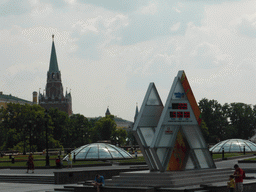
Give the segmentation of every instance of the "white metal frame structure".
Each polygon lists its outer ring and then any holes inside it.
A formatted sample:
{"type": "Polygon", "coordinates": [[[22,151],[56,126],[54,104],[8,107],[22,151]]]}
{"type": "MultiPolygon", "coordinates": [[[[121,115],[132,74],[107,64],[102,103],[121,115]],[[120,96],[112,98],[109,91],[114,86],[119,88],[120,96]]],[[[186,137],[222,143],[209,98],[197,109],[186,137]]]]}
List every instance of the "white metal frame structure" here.
{"type": "Polygon", "coordinates": [[[137,140],[150,170],[158,170],[162,172],[166,171],[179,170],[196,169],[215,168],[215,165],[201,132],[200,127],[201,120],[200,111],[184,71],[179,71],[177,76],[175,78],[169,94],[164,108],[156,89],[154,83],[150,83],[137,119],[133,129],[137,140]]]}
{"type": "Polygon", "coordinates": [[[175,78],[162,113],[152,142],[150,147],[152,151],[155,161],[156,161],[160,171],[174,170],[198,169],[203,168],[215,168],[215,165],[210,154],[207,146],[203,137],[199,126],[201,122],[200,112],[192,91],[187,79],[184,71],[179,71],[177,76],[175,78]]]}
{"type": "Polygon", "coordinates": [[[155,131],[156,128],[163,109],[164,108],[154,83],[150,83],[144,99],[139,113],[134,125],[133,130],[136,139],[139,145],[146,162],[150,170],[157,170],[159,169],[153,157],[150,147],[152,141],[154,137],[155,131]]]}

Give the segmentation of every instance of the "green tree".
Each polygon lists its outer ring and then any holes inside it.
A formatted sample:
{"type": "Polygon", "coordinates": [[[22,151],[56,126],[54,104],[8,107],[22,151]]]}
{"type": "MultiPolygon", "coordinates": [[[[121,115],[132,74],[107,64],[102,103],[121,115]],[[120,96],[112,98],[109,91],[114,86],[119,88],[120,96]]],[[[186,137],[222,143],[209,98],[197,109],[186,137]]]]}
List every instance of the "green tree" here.
{"type": "Polygon", "coordinates": [[[226,115],[222,108],[221,104],[220,104],[215,100],[209,100],[205,98],[199,101],[199,107],[201,111],[202,117],[208,128],[209,132],[209,136],[206,141],[206,142],[210,143],[214,143],[220,141],[218,140],[222,140],[227,137],[225,130],[228,125],[228,120],[226,115]]]}
{"type": "Polygon", "coordinates": [[[118,146],[122,146],[126,144],[127,135],[127,131],[121,128],[117,128],[119,129],[114,130],[112,137],[112,140],[114,145],[118,144],[118,146]]]}
{"type": "Polygon", "coordinates": [[[69,127],[70,119],[66,113],[57,109],[58,108],[50,108],[48,112],[50,120],[51,120],[52,131],[52,135],[54,139],[60,142],[60,144],[65,145],[63,146],[68,147],[70,146],[65,146],[66,144],[70,144],[69,139],[70,138],[69,127]]]}
{"type": "Polygon", "coordinates": [[[2,150],[9,150],[15,148],[18,146],[22,147],[24,152],[28,150],[37,150],[37,144],[38,146],[42,145],[42,124],[44,112],[44,109],[38,105],[26,105],[28,104],[22,105],[13,103],[9,103],[6,109],[2,108],[0,113],[2,121],[0,126],[1,132],[4,136],[1,145],[2,150]]]}
{"type": "Polygon", "coordinates": [[[210,140],[209,139],[209,131],[207,126],[204,120],[202,120],[200,127],[202,133],[206,141],[210,140]]]}
{"type": "Polygon", "coordinates": [[[3,136],[2,145],[2,150],[8,150],[12,148],[17,143],[22,139],[25,140],[26,127],[25,127],[24,123],[26,111],[25,110],[26,105],[22,106],[18,104],[15,104],[9,103],[6,109],[1,108],[1,117],[2,121],[1,124],[1,132],[3,136]]]}
{"type": "Polygon", "coordinates": [[[72,147],[76,147],[90,143],[91,141],[90,135],[91,131],[90,124],[87,118],[80,114],[75,114],[70,117],[70,131],[72,136],[71,139],[72,143],[72,147]]]}
{"type": "Polygon", "coordinates": [[[33,106],[29,106],[29,110],[27,115],[27,119],[25,122],[26,127],[28,131],[28,137],[27,135],[29,145],[29,149],[31,149],[31,151],[40,151],[44,148],[42,144],[45,144],[45,113],[45,109],[38,105],[31,105],[33,106]]]}
{"type": "Polygon", "coordinates": [[[253,136],[255,128],[256,128],[255,123],[255,112],[251,106],[243,103],[231,103],[230,106],[229,114],[230,120],[230,125],[232,128],[235,134],[234,135],[235,138],[248,139],[253,136]]]}
{"type": "Polygon", "coordinates": [[[97,142],[99,140],[113,140],[113,134],[116,128],[116,124],[114,120],[114,116],[113,115],[109,115],[109,116],[104,117],[100,119],[95,123],[95,127],[93,129],[92,136],[92,140],[93,142],[97,142]]]}
{"type": "Polygon", "coordinates": [[[13,103],[9,103],[6,109],[1,108],[0,115],[2,120],[0,124],[0,131],[3,135],[3,139],[1,145],[1,150],[10,150],[17,149],[24,152],[35,151],[41,151],[45,149],[46,143],[46,120],[47,122],[47,127],[49,134],[48,133],[49,143],[49,148],[57,147],[61,146],[58,141],[53,138],[53,129],[54,129],[52,120],[50,116],[45,117],[45,109],[38,105],[27,105],[29,104],[22,105],[13,103]]]}
{"type": "Polygon", "coordinates": [[[137,141],[132,131],[128,131],[127,134],[127,143],[125,144],[130,145],[134,146],[132,145],[138,145],[137,141]]]}

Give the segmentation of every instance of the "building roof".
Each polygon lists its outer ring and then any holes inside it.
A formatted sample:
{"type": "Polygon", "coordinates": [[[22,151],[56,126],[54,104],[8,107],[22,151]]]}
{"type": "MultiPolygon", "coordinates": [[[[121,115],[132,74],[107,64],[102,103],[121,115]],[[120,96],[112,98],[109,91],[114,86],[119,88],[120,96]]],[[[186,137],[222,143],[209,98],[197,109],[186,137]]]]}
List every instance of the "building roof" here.
{"type": "Polygon", "coordinates": [[[30,103],[30,104],[33,102],[26,100],[10,95],[12,94],[9,95],[6,95],[1,93],[0,96],[0,101],[4,101],[4,102],[8,101],[19,102],[26,103],[30,103]]]}
{"type": "Polygon", "coordinates": [[[55,49],[54,40],[54,34],[52,37],[52,47],[50,61],[49,71],[50,73],[55,72],[59,72],[57,58],[55,49]]]}

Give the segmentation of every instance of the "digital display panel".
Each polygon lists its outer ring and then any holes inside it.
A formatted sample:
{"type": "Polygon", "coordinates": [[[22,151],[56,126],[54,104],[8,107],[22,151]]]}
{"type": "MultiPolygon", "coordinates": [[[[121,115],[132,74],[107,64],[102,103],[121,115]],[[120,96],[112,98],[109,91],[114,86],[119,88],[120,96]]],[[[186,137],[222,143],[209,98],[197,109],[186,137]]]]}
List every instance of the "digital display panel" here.
{"type": "Polygon", "coordinates": [[[179,118],[183,118],[183,112],[177,112],[177,117],[179,118]]]}
{"type": "Polygon", "coordinates": [[[172,109],[187,109],[187,103],[172,103],[172,109]]]}
{"type": "Polygon", "coordinates": [[[184,112],[184,118],[190,118],[190,112],[184,112]]]}
{"type": "Polygon", "coordinates": [[[176,112],[172,112],[171,110],[170,114],[170,118],[176,118],[176,112]]]}

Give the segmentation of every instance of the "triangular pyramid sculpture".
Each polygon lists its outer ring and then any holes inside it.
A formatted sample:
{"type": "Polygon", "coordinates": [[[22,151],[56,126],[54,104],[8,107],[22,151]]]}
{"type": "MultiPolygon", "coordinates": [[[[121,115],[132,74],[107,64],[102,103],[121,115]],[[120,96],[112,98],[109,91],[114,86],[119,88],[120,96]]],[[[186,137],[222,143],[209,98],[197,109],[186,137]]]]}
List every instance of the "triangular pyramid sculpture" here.
{"type": "Polygon", "coordinates": [[[151,149],[149,148],[151,144],[154,137],[155,131],[156,128],[163,109],[164,108],[154,83],[150,83],[144,99],[139,113],[136,119],[133,129],[134,135],[139,145],[146,162],[150,170],[159,170],[159,169],[153,157],[151,149]]]}
{"type": "Polygon", "coordinates": [[[175,78],[160,118],[154,135],[153,141],[151,142],[150,149],[159,171],[185,170],[192,169],[215,168],[214,162],[210,154],[207,146],[200,129],[201,118],[200,111],[184,71],[179,71],[177,76],[175,78]]]}

